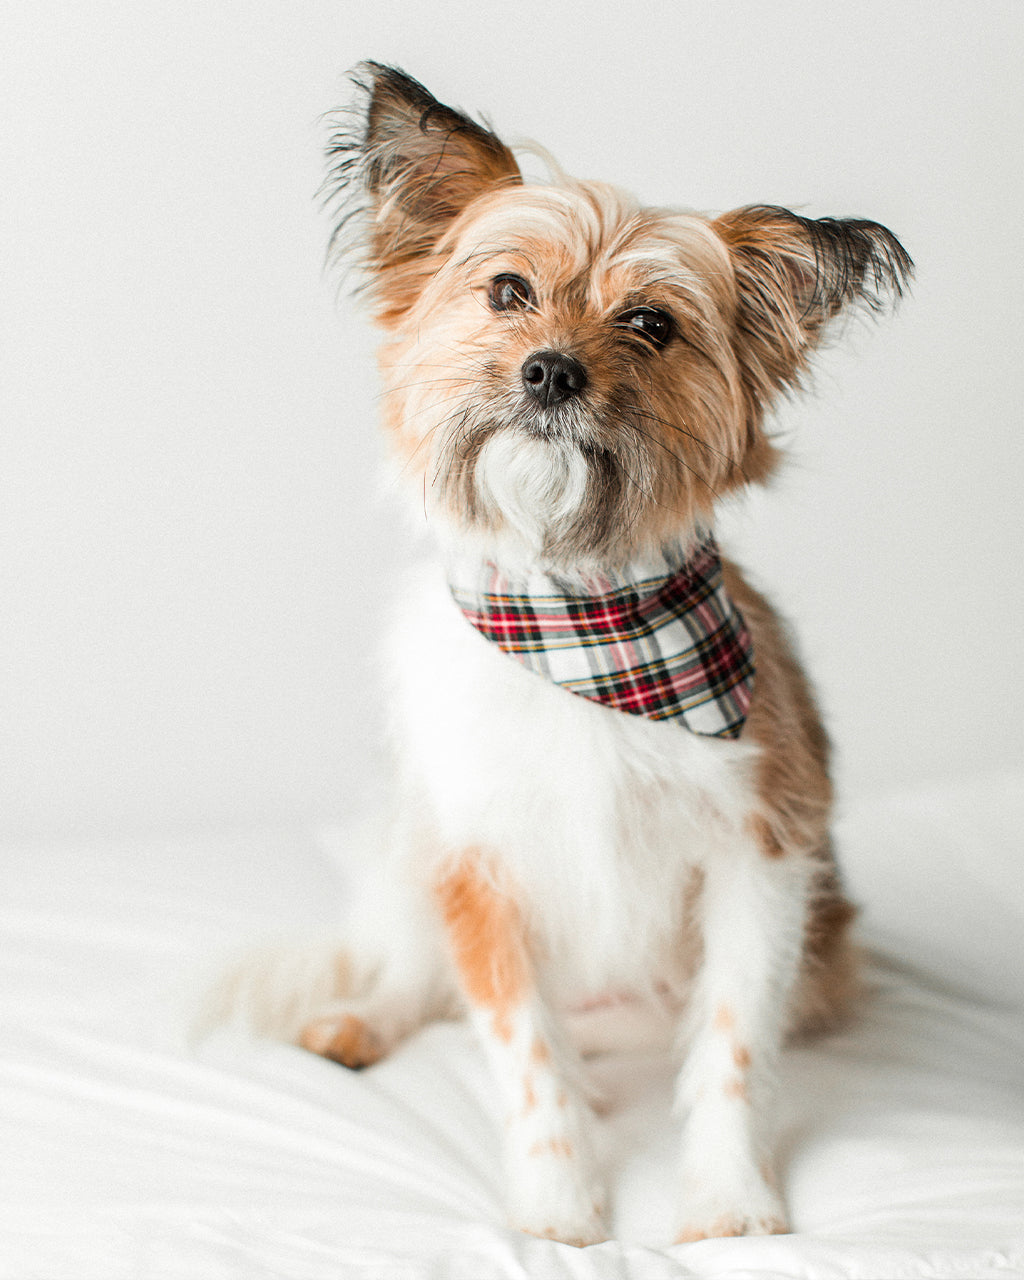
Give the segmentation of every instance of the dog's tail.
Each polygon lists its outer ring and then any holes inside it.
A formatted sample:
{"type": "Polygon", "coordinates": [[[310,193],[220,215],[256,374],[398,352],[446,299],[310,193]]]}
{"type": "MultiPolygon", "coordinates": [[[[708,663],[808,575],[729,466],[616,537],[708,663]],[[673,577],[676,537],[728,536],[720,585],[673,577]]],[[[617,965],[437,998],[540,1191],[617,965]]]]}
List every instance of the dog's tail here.
{"type": "Polygon", "coordinates": [[[193,1045],[221,1026],[335,1055],[333,1049],[319,1047],[334,1023],[339,1036],[355,1017],[367,1023],[382,1046],[390,1047],[426,1019],[451,1015],[457,1008],[433,905],[418,878],[405,869],[401,844],[391,838],[389,822],[373,818],[347,832],[340,844],[347,911],[339,912],[338,926],[322,926],[315,938],[262,946],[225,960],[199,986],[203,992],[187,1019],[193,1045]]]}
{"type": "Polygon", "coordinates": [[[191,1019],[191,1039],[201,1040],[222,1025],[245,1030],[249,1034],[298,1044],[303,1028],[331,1003],[353,996],[366,979],[357,972],[351,954],[335,939],[314,943],[268,946],[233,958],[206,986],[191,1019]]]}

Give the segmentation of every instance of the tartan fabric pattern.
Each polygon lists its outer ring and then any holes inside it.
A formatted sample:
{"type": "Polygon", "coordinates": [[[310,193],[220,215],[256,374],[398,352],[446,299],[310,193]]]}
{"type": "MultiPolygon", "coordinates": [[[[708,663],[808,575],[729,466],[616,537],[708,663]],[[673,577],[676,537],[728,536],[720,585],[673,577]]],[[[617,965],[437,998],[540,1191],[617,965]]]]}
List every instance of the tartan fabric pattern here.
{"type": "Polygon", "coordinates": [[[490,563],[467,572],[454,569],[448,582],[457,605],[475,629],[523,665],[576,694],[629,714],[674,722],[697,734],[734,738],[741,733],[752,695],[755,671],[752,643],[742,617],[725,590],[720,557],[714,539],[709,535],[687,559],[646,562],[620,574],[603,574],[571,588],[550,575],[535,572],[513,579],[490,563]]]}

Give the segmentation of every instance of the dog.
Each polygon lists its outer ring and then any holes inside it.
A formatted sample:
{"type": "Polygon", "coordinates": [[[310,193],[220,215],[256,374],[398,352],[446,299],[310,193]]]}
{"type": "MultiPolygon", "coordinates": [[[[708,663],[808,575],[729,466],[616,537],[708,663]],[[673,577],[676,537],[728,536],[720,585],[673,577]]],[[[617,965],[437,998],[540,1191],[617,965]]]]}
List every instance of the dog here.
{"type": "Polygon", "coordinates": [[[235,983],[232,999],[265,1028],[353,1069],[374,1063],[430,1019],[469,1016],[490,1064],[502,1119],[508,1217],[517,1229],[581,1246],[606,1239],[606,1197],[594,1156],[584,1056],[652,1032],[678,1054],[679,1163],[675,1241],[789,1230],[770,1147],[773,1077],[786,1036],[838,1021],[858,987],[852,917],[829,841],[829,748],[813,696],[782,621],[716,545],[713,522],[721,498],[769,477],[780,458],[765,421],[778,399],[798,387],[830,321],[858,306],[878,310],[903,295],[913,263],[893,233],[872,221],[806,218],[783,208],[752,205],[716,217],[644,206],[613,186],[552,173],[548,182],[526,182],[513,151],[487,127],[440,102],[401,69],[368,62],[354,75],[360,97],[330,140],[327,196],[339,209],[334,248],[356,257],[382,329],[383,423],[400,488],[431,528],[439,556],[403,591],[386,657],[395,771],[386,833],[370,856],[373,874],[344,937],[293,961],[263,961],[235,983]]]}

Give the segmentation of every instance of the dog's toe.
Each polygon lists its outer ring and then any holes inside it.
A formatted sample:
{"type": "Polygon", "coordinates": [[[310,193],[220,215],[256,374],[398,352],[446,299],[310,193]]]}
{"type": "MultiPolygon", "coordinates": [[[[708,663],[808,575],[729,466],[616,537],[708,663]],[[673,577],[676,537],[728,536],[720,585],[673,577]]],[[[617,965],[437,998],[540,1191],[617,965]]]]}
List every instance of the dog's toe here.
{"type": "Polygon", "coordinates": [[[692,1184],[681,1218],[681,1225],[674,1238],[674,1243],[681,1244],[712,1238],[784,1234],[790,1230],[784,1206],[777,1192],[765,1179],[751,1177],[740,1187],[732,1187],[731,1193],[720,1188],[716,1190],[706,1184],[698,1190],[692,1184]]]}
{"type": "Polygon", "coordinates": [[[380,1037],[360,1018],[352,1014],[344,1014],[336,1017],[326,1017],[315,1020],[307,1025],[300,1034],[299,1043],[303,1048],[353,1069],[364,1067],[379,1061],[384,1055],[385,1047],[380,1037]]]}
{"type": "Polygon", "coordinates": [[[677,1234],[673,1243],[678,1244],[690,1243],[705,1239],[757,1235],[787,1234],[790,1229],[783,1216],[749,1216],[742,1213],[725,1213],[709,1222],[693,1221],[686,1223],[677,1234]]]}

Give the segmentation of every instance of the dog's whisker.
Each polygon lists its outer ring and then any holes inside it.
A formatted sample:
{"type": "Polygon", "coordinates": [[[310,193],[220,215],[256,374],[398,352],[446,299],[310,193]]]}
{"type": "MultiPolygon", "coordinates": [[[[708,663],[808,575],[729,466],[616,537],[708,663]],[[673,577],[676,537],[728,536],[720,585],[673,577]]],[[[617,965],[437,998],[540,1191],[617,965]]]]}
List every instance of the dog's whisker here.
{"type": "Polygon", "coordinates": [[[463,375],[453,375],[447,378],[419,379],[408,383],[391,385],[386,389],[376,394],[374,398],[378,403],[400,391],[421,389],[425,387],[463,385],[465,380],[463,375]]]}
{"type": "Polygon", "coordinates": [[[651,421],[667,430],[680,434],[692,440],[694,444],[726,463],[731,471],[738,471],[744,479],[748,478],[741,464],[728,454],[714,446],[679,422],[674,422],[650,411],[638,407],[633,411],[639,416],[647,420],[651,421]]]}
{"type": "Polygon", "coordinates": [[[694,467],[687,462],[654,435],[643,430],[634,421],[629,424],[631,429],[648,441],[662,449],[699,482],[704,485],[713,496],[717,499],[720,495],[703,475],[694,467]]]}

